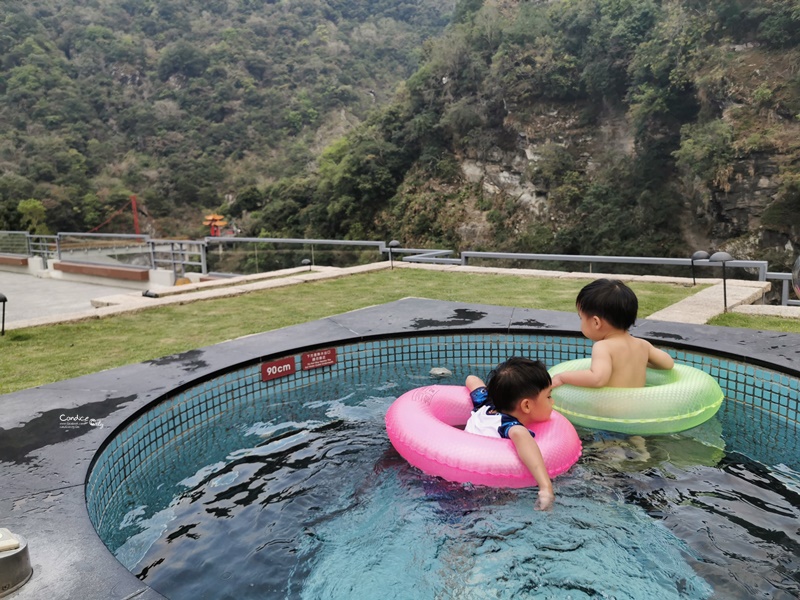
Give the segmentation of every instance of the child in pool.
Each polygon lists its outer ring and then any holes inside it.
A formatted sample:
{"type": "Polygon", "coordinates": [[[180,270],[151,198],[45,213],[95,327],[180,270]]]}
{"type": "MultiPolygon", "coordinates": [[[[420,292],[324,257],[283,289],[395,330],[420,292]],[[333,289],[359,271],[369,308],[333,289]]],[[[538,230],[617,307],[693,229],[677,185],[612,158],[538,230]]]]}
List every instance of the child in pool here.
{"type": "Polygon", "coordinates": [[[628,330],[635,323],[638,310],[638,300],[634,292],[620,280],[598,279],[585,286],[577,296],[576,305],[581,322],[581,332],[593,342],[590,369],[557,374],[553,378],[553,387],[563,384],[594,388],[605,387],[636,388],[645,386],[646,367],[668,370],[675,365],[670,355],[644,340],[632,336],[628,330]]]}
{"type": "Polygon", "coordinates": [[[550,508],[554,500],[553,488],[539,447],[527,425],[536,422],[547,421],[551,415],[553,403],[550,393],[552,386],[551,378],[543,363],[519,357],[512,357],[490,372],[486,386],[479,377],[472,375],[468,376],[465,383],[473,402],[473,411],[466,425],[467,432],[485,436],[511,439],[520,458],[536,480],[539,490],[535,509],[546,510],[550,508]]]}

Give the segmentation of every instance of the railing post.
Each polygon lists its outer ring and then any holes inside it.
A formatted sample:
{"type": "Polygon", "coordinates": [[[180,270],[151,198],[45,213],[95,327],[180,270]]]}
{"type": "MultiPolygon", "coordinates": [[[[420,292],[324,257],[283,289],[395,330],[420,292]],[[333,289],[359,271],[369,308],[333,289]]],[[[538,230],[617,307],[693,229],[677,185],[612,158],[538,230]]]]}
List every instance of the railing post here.
{"type": "Polygon", "coordinates": [[[149,251],[150,257],[150,261],[151,269],[156,269],[156,265],[157,265],[156,261],[155,252],[155,244],[153,240],[148,240],[148,244],[150,252],[149,251]]]}

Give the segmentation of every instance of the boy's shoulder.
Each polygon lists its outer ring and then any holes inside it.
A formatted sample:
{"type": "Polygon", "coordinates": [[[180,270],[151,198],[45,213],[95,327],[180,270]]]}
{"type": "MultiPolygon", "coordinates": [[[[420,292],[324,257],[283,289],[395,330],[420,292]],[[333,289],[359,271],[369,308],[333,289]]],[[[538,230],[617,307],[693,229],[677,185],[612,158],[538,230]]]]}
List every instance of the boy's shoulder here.
{"type": "Polygon", "coordinates": [[[632,351],[647,351],[651,345],[648,341],[634,336],[627,331],[623,331],[622,333],[606,339],[600,340],[594,343],[592,349],[592,354],[596,351],[605,352],[612,354],[617,352],[632,351]]]}

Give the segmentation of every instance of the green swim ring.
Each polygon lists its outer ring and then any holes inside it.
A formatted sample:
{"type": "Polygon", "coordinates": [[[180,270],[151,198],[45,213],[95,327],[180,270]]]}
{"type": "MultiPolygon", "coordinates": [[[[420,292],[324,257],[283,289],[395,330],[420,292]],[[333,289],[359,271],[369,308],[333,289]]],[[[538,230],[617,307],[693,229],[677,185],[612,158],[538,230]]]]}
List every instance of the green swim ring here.
{"type": "MultiPolygon", "coordinates": [[[[554,408],[576,426],[639,435],[674,433],[695,427],[711,418],[720,408],[724,395],[717,381],[705,372],[689,366],[676,364],[672,370],[647,369],[645,388],[590,388],[574,386],[565,384],[553,389],[554,408]]],[[[552,367],[549,371],[551,376],[569,371],[590,369],[591,358],[563,362],[552,367]]]]}

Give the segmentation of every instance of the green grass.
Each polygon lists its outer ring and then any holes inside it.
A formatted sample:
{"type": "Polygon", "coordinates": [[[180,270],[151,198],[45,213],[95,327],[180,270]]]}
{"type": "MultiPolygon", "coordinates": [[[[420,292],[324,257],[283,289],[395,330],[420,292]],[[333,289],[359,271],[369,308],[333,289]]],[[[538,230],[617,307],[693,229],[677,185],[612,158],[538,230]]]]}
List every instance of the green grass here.
{"type": "MultiPolygon", "coordinates": [[[[444,300],[567,311],[574,312],[574,298],[586,280],[531,278],[508,275],[452,273],[412,269],[395,269],[250,293],[235,297],[169,306],[94,320],[8,331],[0,340],[0,394],[14,391],[206,346],[242,336],[276,329],[410,296],[444,300]]],[[[631,283],[640,301],[639,317],[645,317],[702,289],[676,285],[641,283],[631,283]]]]}
{"type": "Polygon", "coordinates": [[[717,316],[711,319],[708,324],[712,325],[774,331],[793,333],[800,333],[800,319],[783,318],[779,317],[750,315],[735,313],[725,313],[717,316]]]}

